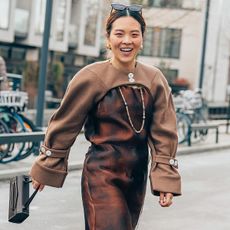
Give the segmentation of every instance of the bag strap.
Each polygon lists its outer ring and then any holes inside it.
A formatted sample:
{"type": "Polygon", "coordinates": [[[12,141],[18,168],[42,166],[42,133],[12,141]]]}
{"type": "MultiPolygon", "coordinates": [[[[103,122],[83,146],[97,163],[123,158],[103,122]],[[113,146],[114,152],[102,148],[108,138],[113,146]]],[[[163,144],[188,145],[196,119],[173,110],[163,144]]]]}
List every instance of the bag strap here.
{"type": "MultiPolygon", "coordinates": [[[[39,189],[39,187],[38,187],[29,198],[26,202],[24,206],[26,207],[24,208],[28,208],[30,204],[34,198],[37,193],[39,189]]],[[[31,179],[30,181],[26,181],[25,183],[31,183],[32,181],[31,179]]]]}

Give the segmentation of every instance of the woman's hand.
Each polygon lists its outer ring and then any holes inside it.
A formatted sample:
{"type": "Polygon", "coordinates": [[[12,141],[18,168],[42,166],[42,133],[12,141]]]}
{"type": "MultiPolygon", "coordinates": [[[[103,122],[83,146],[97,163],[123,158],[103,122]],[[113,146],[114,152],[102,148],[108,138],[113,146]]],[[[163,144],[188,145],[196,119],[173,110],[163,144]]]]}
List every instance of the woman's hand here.
{"type": "Polygon", "coordinates": [[[171,206],[173,197],[173,194],[171,193],[160,192],[159,203],[161,206],[162,207],[167,207],[171,206]]]}
{"type": "Polygon", "coordinates": [[[42,184],[36,181],[36,180],[32,178],[32,185],[35,190],[38,188],[39,188],[40,193],[44,188],[46,186],[42,184]]]}

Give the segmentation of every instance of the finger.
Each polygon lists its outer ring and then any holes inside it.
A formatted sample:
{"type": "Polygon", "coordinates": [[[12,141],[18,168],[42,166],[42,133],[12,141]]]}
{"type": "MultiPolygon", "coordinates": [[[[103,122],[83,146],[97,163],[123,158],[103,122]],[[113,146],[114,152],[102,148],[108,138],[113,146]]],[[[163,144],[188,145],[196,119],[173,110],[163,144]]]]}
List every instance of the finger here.
{"type": "Polygon", "coordinates": [[[160,194],[159,203],[162,207],[169,207],[172,203],[173,194],[171,193],[165,193],[161,192],[160,194]]]}
{"type": "Polygon", "coordinates": [[[168,207],[172,205],[173,201],[172,203],[172,200],[167,200],[169,201],[165,201],[164,206],[164,207],[168,207]]]}
{"type": "Polygon", "coordinates": [[[39,186],[40,185],[36,180],[32,179],[32,185],[34,189],[37,189],[39,186]]]}
{"type": "Polygon", "coordinates": [[[159,200],[159,204],[162,205],[164,204],[165,196],[166,195],[162,192],[160,192],[159,200]]]}
{"type": "Polygon", "coordinates": [[[166,201],[172,201],[173,197],[173,194],[171,193],[166,193],[166,194],[165,198],[166,196],[166,201]]]}
{"type": "Polygon", "coordinates": [[[160,203],[161,207],[167,207],[171,206],[172,202],[173,201],[167,201],[169,202],[163,201],[165,202],[160,203]]]}
{"type": "Polygon", "coordinates": [[[40,183],[39,190],[40,192],[44,189],[45,185],[41,184],[40,183]]]}
{"type": "Polygon", "coordinates": [[[42,191],[43,190],[45,186],[33,179],[32,180],[32,185],[35,190],[39,189],[39,191],[42,191]]]}
{"type": "Polygon", "coordinates": [[[168,207],[172,205],[173,194],[169,193],[167,193],[165,194],[165,198],[164,202],[163,207],[168,207]]]}

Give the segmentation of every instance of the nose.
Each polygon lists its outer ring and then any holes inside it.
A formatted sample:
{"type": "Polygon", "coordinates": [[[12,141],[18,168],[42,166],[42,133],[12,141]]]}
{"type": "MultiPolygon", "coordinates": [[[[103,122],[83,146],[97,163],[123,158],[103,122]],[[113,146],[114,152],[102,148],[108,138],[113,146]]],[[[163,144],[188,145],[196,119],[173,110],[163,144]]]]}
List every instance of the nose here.
{"type": "Polygon", "coordinates": [[[125,35],[127,36],[124,36],[123,43],[126,44],[130,44],[132,41],[130,36],[129,35],[125,35]]]}

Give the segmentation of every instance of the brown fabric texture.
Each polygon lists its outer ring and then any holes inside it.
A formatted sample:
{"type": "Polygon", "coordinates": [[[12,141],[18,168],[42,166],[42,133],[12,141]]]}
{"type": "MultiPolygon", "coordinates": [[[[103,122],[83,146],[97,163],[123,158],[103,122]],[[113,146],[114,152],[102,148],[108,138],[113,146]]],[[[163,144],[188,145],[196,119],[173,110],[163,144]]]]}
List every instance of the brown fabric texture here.
{"type": "Polygon", "coordinates": [[[41,183],[61,188],[68,171],[68,160],[69,150],[85,123],[85,136],[92,144],[86,156],[82,177],[82,191],[83,201],[86,218],[86,229],[97,230],[119,229],[124,230],[134,229],[140,213],[144,198],[147,174],[148,145],[151,149],[152,163],[150,178],[153,194],[158,196],[160,191],[165,192],[171,192],[175,195],[181,195],[181,179],[176,167],[170,164],[170,160],[176,157],[177,143],[176,118],[173,105],[171,92],[167,82],[161,72],[156,68],[138,62],[134,74],[135,82],[128,82],[128,72],[122,72],[114,68],[108,60],[87,66],[77,73],[70,83],[60,106],[51,118],[44,141],[45,152],[40,155],[32,166],[30,174],[41,183]],[[120,86],[129,106],[131,118],[137,129],[141,126],[142,116],[142,104],[139,89],[130,86],[138,86],[143,88],[146,111],[145,129],[140,134],[136,134],[130,126],[125,107],[118,89],[120,86]],[[52,152],[62,152],[62,158],[52,157],[52,152]],[[155,156],[163,156],[165,162],[154,161],[155,156]],[[50,149],[51,154],[45,154],[50,149]],[[105,218],[111,216],[113,218],[105,218]]]}
{"type": "MultiPolygon", "coordinates": [[[[82,180],[82,193],[86,223],[86,229],[111,230],[119,229],[122,230],[131,230],[135,228],[142,208],[145,194],[148,160],[148,153],[147,136],[150,125],[152,110],[152,99],[147,90],[143,88],[144,94],[144,101],[146,109],[146,120],[144,129],[140,134],[136,134],[131,127],[129,123],[125,107],[118,89],[114,88],[107,93],[94,109],[90,111],[85,127],[85,131],[86,137],[92,144],[86,156],[82,180]]],[[[126,99],[129,106],[130,115],[134,124],[137,129],[141,128],[142,118],[142,103],[139,89],[126,86],[122,86],[121,89],[126,99]]]]}

